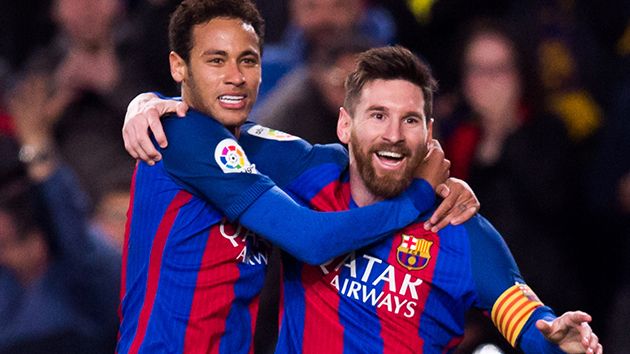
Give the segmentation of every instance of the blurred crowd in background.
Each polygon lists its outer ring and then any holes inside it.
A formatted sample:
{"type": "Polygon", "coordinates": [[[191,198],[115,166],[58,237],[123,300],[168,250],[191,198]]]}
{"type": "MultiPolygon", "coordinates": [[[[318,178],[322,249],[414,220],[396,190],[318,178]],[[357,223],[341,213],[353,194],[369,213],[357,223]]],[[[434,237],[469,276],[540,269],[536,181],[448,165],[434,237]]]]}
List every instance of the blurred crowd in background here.
{"type": "MultiPolygon", "coordinates": [[[[481,211],[504,236],[529,284],[543,301],[559,313],[580,308],[594,316],[593,325],[608,353],[630,353],[630,176],[630,1],[618,0],[599,2],[582,0],[258,0],[258,5],[267,23],[263,57],[263,81],[252,120],[302,137],[313,143],[336,143],[336,120],[344,97],[343,80],[352,69],[356,54],[373,46],[403,44],[430,63],[440,86],[435,105],[436,131],[452,164],[451,175],[468,181],[482,203],[481,211]]],[[[179,95],[168,68],[167,18],[179,0],[23,0],[0,2],[0,235],[0,353],[113,353],[116,336],[120,260],[134,161],[125,153],[120,132],[127,104],[138,92],[150,91],[179,95]],[[45,146],[43,161],[29,160],[29,145],[45,146]]],[[[483,314],[472,313],[460,353],[470,353],[481,343],[494,343],[506,352],[511,352],[483,314]]],[[[274,344],[264,339],[257,352],[265,352],[274,344]]]]}

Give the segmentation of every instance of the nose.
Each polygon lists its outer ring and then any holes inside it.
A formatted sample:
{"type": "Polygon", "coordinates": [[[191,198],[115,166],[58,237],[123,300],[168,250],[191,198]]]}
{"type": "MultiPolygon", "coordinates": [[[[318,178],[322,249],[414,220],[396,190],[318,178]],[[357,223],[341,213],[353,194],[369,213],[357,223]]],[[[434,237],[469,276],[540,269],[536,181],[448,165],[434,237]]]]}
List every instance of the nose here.
{"type": "Polygon", "coordinates": [[[236,86],[242,86],[246,80],[244,75],[238,63],[234,62],[230,62],[226,67],[226,71],[225,78],[226,83],[236,86]]]}
{"type": "Polygon", "coordinates": [[[400,142],[404,140],[403,135],[401,130],[402,126],[400,120],[395,119],[391,119],[386,123],[385,130],[382,135],[382,139],[390,143],[394,144],[400,142]]]}

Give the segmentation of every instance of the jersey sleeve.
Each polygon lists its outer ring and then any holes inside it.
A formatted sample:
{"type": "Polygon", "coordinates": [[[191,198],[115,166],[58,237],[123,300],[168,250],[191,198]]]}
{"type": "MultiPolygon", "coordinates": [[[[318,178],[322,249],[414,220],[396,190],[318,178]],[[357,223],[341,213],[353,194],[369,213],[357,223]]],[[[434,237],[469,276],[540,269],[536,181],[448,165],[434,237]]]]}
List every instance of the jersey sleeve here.
{"type": "Polygon", "coordinates": [[[249,154],[250,158],[256,165],[258,170],[270,177],[276,184],[284,190],[298,196],[300,191],[292,190],[291,183],[306,170],[326,166],[328,171],[335,171],[328,179],[337,179],[342,172],[347,168],[349,160],[347,150],[339,144],[313,145],[300,138],[280,131],[255,124],[247,123],[243,127],[239,141],[249,154]]]}
{"type": "Polygon", "coordinates": [[[333,258],[368,245],[407,225],[416,219],[421,211],[428,208],[433,191],[425,180],[416,180],[408,190],[397,198],[380,202],[369,206],[338,212],[318,212],[299,205],[293,201],[281,190],[277,187],[266,192],[241,216],[240,221],[245,226],[266,238],[303,262],[314,265],[319,265],[333,258]]]}
{"type": "Polygon", "coordinates": [[[538,319],[552,320],[555,316],[551,310],[543,304],[525,282],[506,244],[496,229],[482,216],[477,215],[464,224],[468,233],[471,249],[471,267],[477,295],[477,306],[490,312],[491,319],[495,326],[512,346],[519,347],[526,353],[554,353],[559,348],[546,340],[534,325],[538,319]]]}
{"type": "Polygon", "coordinates": [[[221,124],[215,120],[198,112],[190,110],[184,119],[173,117],[168,117],[163,120],[163,126],[169,141],[169,146],[161,150],[165,170],[188,191],[203,198],[221,211],[231,220],[237,219],[246,208],[263,193],[275,185],[267,176],[257,173],[256,166],[250,163],[247,156],[232,134],[221,124]]]}
{"type": "Polygon", "coordinates": [[[169,174],[186,189],[211,203],[232,220],[238,220],[244,225],[307,263],[314,264],[322,263],[329,259],[367,245],[412,222],[433,203],[433,191],[426,181],[416,180],[409,189],[398,198],[344,212],[333,213],[317,212],[301,206],[294,201],[266,176],[258,173],[255,165],[251,164],[245,152],[228,131],[214,119],[190,111],[185,119],[174,118],[164,119],[164,128],[169,140],[169,146],[162,151],[164,165],[169,174]]]}

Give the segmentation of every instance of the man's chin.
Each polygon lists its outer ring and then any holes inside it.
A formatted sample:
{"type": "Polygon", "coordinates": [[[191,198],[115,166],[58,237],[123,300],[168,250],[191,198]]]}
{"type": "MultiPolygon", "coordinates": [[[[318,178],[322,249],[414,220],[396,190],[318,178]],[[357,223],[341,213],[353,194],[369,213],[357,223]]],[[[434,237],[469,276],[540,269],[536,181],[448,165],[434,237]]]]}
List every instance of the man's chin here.
{"type": "Polygon", "coordinates": [[[393,177],[391,176],[378,178],[367,183],[369,190],[374,194],[380,197],[388,199],[393,198],[399,195],[410,185],[411,179],[407,179],[397,175],[398,176],[393,177]]]}
{"type": "Polygon", "coordinates": [[[218,121],[225,126],[232,127],[236,127],[242,125],[247,119],[247,115],[242,113],[230,112],[219,112],[213,117],[218,121]]]}

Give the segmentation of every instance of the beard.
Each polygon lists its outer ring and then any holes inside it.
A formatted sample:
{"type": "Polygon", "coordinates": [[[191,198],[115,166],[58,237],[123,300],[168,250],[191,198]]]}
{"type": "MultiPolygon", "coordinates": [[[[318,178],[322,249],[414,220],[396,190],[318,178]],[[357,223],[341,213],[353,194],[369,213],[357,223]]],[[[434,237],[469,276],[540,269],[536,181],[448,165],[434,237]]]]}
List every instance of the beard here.
{"type": "Polygon", "coordinates": [[[355,148],[353,152],[358,171],[365,185],[373,195],[386,199],[395,197],[402,193],[412,182],[416,168],[421,164],[425,154],[421,151],[412,152],[404,143],[388,144],[384,143],[372,146],[365,154],[361,148],[353,131],[351,134],[351,143],[355,148]],[[408,159],[406,166],[402,171],[388,171],[379,176],[376,171],[372,163],[372,157],[376,152],[382,150],[391,151],[401,154],[408,159]]]}

